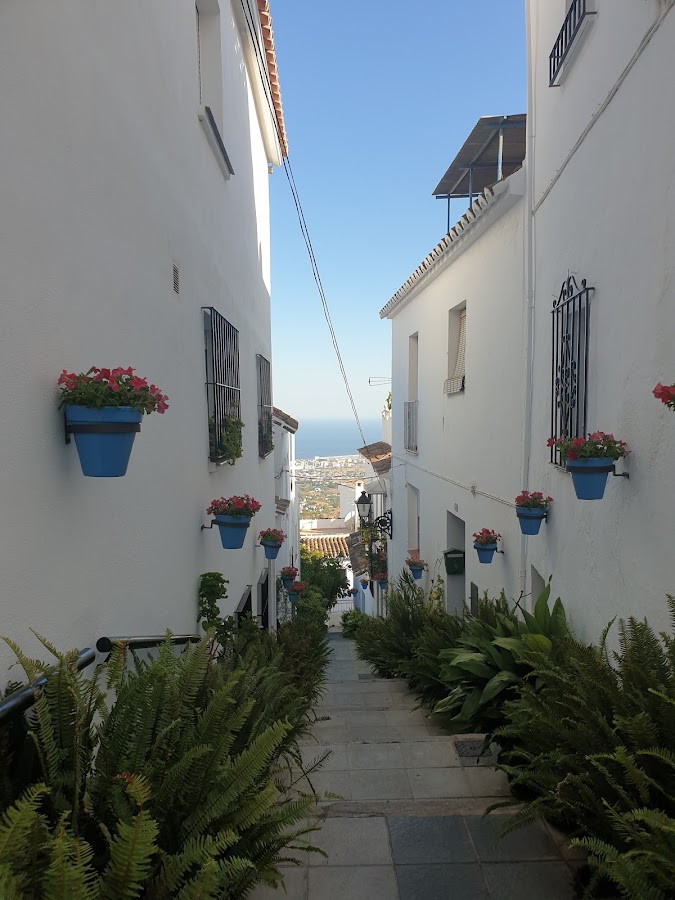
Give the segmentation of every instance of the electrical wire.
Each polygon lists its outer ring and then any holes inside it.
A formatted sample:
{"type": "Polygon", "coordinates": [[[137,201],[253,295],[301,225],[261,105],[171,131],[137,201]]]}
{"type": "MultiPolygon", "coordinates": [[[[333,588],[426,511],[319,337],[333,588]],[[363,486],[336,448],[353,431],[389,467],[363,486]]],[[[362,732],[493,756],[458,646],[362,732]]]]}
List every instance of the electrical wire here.
{"type": "MultiPolygon", "coordinates": [[[[360,436],[365,447],[367,443],[347,374],[322,281],[310,234],[294,176],[290,159],[287,155],[282,161],[296,211],[301,232],[309,258],[313,276],[320,298],[323,311],[347,395],[360,436]]],[[[247,0],[240,0],[254,51],[257,67],[262,80],[267,103],[280,144],[283,142],[273,101],[272,89],[264,51],[261,45],[257,29],[252,20],[251,11],[247,0]]]]}

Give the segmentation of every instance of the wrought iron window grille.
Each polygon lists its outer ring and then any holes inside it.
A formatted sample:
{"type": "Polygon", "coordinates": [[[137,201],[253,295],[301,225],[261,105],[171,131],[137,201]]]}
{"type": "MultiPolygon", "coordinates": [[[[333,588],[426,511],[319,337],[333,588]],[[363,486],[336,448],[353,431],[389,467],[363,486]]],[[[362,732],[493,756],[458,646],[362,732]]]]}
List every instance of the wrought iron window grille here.
{"type": "MultiPolygon", "coordinates": [[[[587,416],[589,352],[590,299],[594,290],[583,278],[580,286],[571,274],[562,285],[558,298],[554,301],[552,311],[552,357],[550,413],[551,417],[551,434],[554,438],[583,436],[587,435],[587,416]]],[[[550,453],[550,462],[562,467],[563,463],[558,449],[552,445],[550,453]]]]}
{"type": "Polygon", "coordinates": [[[234,462],[241,454],[241,408],[240,383],[239,331],[213,307],[202,307],[204,332],[209,446],[209,459],[215,463],[234,462]]]}
{"type": "Polygon", "coordinates": [[[592,0],[572,0],[559,33],[549,57],[549,87],[558,86],[561,82],[565,66],[570,60],[573,53],[578,47],[581,34],[589,24],[597,13],[592,7],[594,5],[592,0]]]}
{"type": "Polygon", "coordinates": [[[272,407],[271,372],[270,362],[258,353],[257,358],[258,411],[258,432],[259,458],[265,458],[274,450],[273,436],[272,407]]]}

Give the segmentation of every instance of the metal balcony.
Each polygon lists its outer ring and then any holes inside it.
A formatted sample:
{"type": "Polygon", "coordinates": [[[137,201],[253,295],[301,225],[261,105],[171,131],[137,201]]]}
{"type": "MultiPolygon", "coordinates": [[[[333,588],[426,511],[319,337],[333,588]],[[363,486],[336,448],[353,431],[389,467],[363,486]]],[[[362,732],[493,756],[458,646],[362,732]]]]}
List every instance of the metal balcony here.
{"type": "Polygon", "coordinates": [[[566,65],[570,61],[573,54],[578,49],[582,35],[591,22],[596,13],[594,9],[594,0],[572,0],[560,31],[549,57],[549,86],[557,86],[561,83],[566,65]]]}

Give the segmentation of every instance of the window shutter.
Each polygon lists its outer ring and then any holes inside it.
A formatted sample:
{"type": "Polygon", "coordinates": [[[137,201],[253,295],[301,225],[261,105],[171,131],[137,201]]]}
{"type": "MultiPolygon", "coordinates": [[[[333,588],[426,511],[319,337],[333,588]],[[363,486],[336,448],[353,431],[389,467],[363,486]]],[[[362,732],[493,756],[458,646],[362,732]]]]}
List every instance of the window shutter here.
{"type": "Polygon", "coordinates": [[[445,392],[448,394],[463,392],[465,385],[465,355],[466,333],[466,310],[460,315],[458,346],[455,367],[452,376],[445,383],[445,392]]]}

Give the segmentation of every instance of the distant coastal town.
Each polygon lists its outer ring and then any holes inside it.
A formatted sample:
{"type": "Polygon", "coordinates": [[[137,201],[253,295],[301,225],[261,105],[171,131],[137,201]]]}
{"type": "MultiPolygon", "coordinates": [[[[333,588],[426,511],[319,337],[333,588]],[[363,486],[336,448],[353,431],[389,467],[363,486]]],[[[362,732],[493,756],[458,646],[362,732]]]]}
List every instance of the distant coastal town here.
{"type": "Polygon", "coordinates": [[[338,456],[318,456],[311,459],[297,459],[296,464],[296,479],[300,502],[300,517],[305,519],[312,518],[339,518],[339,484],[352,484],[364,478],[366,462],[362,456],[355,454],[338,456]]]}

